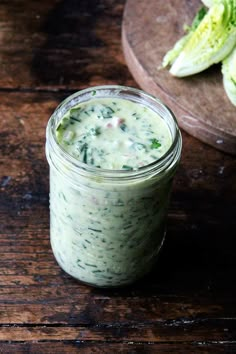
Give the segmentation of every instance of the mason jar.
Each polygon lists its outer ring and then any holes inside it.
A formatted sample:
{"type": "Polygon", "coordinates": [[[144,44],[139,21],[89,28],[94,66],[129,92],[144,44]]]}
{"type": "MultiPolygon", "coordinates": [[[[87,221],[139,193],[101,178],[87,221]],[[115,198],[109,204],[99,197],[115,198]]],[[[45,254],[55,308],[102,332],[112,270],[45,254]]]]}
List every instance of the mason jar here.
{"type": "Polygon", "coordinates": [[[58,263],[62,269],[73,277],[87,284],[99,287],[114,287],[121,286],[134,282],[150,271],[156,261],[165,237],[167,211],[173,178],[180,159],[182,143],[180,131],[173,113],[158,99],[140,90],[128,87],[118,86],[99,86],[77,92],[66,99],[60,104],[52,115],[48,123],[46,135],[46,154],[50,167],[50,237],[53,253],[58,263]],[[94,91],[97,98],[118,98],[142,104],[156,112],[167,125],[172,137],[172,143],[168,151],[159,159],[148,165],[141,167],[136,170],[110,170],[88,165],[76,159],[65,151],[58,142],[56,136],[56,129],[63,116],[73,107],[83,102],[88,102],[94,98],[94,91]]]}

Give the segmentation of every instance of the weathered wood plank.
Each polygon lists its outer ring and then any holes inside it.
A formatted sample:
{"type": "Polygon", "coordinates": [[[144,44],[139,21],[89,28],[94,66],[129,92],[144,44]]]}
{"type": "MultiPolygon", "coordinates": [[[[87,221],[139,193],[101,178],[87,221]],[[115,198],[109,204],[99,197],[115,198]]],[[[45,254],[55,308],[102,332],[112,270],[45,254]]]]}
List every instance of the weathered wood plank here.
{"type": "Polygon", "coordinates": [[[182,326],[170,324],[166,323],[164,326],[157,323],[151,326],[141,325],[136,327],[106,326],[104,329],[103,326],[88,327],[80,326],[75,326],[71,327],[67,326],[34,326],[2,326],[0,329],[0,341],[16,341],[57,340],[65,341],[70,340],[97,341],[101,342],[105,340],[108,341],[118,342],[137,341],[137,337],[140,342],[152,342],[156,343],[161,342],[178,342],[211,341],[218,341],[216,340],[232,342],[235,340],[235,322],[230,324],[230,321],[222,321],[218,323],[216,321],[211,323],[186,324],[182,326]],[[227,326],[227,330],[225,330],[225,326],[227,326]]]}
{"type": "MultiPolygon", "coordinates": [[[[195,299],[189,298],[167,297],[163,296],[157,297],[152,296],[144,297],[110,297],[105,295],[97,296],[90,294],[79,294],[74,296],[73,300],[66,301],[64,291],[50,294],[50,298],[46,298],[41,295],[41,299],[34,299],[16,301],[10,300],[3,301],[0,305],[0,320],[2,324],[23,324],[27,323],[36,325],[39,324],[60,324],[77,325],[84,324],[88,325],[95,324],[104,324],[111,325],[116,323],[121,326],[135,324],[155,323],[159,321],[164,323],[173,321],[175,325],[180,327],[184,324],[192,324],[216,319],[225,321],[226,324],[229,319],[236,319],[235,309],[233,310],[234,301],[233,298],[223,299],[219,299],[211,303],[210,299],[206,299],[199,297],[195,299]]],[[[40,292],[43,290],[36,289],[40,292]]]]}
{"type": "Polygon", "coordinates": [[[124,0],[113,1],[109,0],[91,2],[87,1],[62,1],[54,0],[49,2],[44,0],[39,2],[22,0],[14,0],[9,3],[1,0],[0,9],[0,26],[1,30],[0,43],[0,58],[1,62],[0,73],[0,87],[13,88],[45,88],[53,90],[57,88],[75,88],[95,85],[103,83],[134,83],[126,67],[120,47],[121,22],[124,0]]]}
{"type": "Polygon", "coordinates": [[[52,354],[56,353],[65,354],[77,354],[78,352],[83,354],[100,353],[105,353],[112,354],[110,353],[136,354],[140,353],[144,354],[161,353],[168,353],[181,354],[185,353],[192,354],[209,354],[234,353],[236,350],[236,344],[227,342],[217,343],[204,342],[186,343],[173,343],[170,345],[167,343],[135,343],[131,341],[127,343],[111,343],[107,342],[103,343],[98,342],[94,343],[78,340],[80,341],[48,341],[40,343],[35,342],[17,343],[1,343],[0,353],[5,354],[5,353],[12,354],[52,354]]]}

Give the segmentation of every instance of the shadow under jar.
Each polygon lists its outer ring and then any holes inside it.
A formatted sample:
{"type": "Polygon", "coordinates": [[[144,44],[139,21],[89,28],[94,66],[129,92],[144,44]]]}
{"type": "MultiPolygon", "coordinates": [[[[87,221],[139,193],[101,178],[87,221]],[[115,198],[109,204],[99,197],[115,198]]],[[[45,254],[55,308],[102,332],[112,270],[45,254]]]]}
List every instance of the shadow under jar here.
{"type": "MultiPolygon", "coordinates": [[[[181,135],[174,115],[163,103],[154,97],[138,89],[120,86],[99,86],[77,92],[61,103],[50,118],[47,128],[46,154],[50,167],[50,234],[52,250],[57,261],[63,270],[80,281],[98,287],[113,287],[126,285],[135,281],[152,269],[165,237],[165,226],[172,181],[180,159],[182,144],[181,135]],[[169,133],[170,144],[158,159],[150,160],[148,164],[131,166],[123,165],[120,168],[97,166],[84,160],[85,154],[78,142],[88,139],[87,147],[94,142],[102,144],[106,139],[106,133],[116,142],[116,134],[128,141],[130,149],[136,149],[134,161],[138,160],[141,153],[145,158],[162,145],[156,139],[148,138],[148,132],[137,130],[147,126],[156,135],[148,121],[148,115],[154,115],[169,133]],[[81,112],[90,106],[93,119],[99,118],[100,127],[98,141],[82,129],[86,118],[81,112]],[[133,139],[125,135],[124,122],[131,127],[137,136],[146,136],[150,141],[149,151],[142,143],[138,148],[133,139]],[[126,123],[125,111],[128,104],[141,109],[145,116],[142,124],[137,119],[138,114],[131,114],[126,123]],[[112,103],[118,110],[110,109],[111,116],[99,114],[105,103],[112,103]],[[70,120],[76,110],[80,110],[80,119],[75,122],[70,120]],[[66,137],[63,145],[57,133],[62,128],[62,135],[66,137]],[[70,124],[73,129],[77,123],[77,131],[67,131],[70,124]],[[101,127],[114,127],[114,131],[105,129],[101,133],[101,127]],[[66,149],[75,149],[76,154],[66,149]],[[119,112],[124,110],[120,119],[119,112]]],[[[109,155],[112,166],[119,166],[119,161],[125,158],[117,146],[123,146],[121,141],[116,147],[104,154],[103,161],[109,155]]],[[[93,132],[99,129],[93,126],[93,132]]]]}

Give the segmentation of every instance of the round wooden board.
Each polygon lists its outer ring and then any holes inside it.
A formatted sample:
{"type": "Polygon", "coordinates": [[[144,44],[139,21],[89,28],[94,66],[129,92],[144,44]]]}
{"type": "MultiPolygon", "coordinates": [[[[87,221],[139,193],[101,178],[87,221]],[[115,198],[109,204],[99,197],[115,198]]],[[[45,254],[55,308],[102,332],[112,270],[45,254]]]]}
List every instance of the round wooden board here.
{"type": "Polygon", "coordinates": [[[146,1],[140,0],[127,0],[125,8],[122,26],[122,41],[125,58],[128,66],[135,79],[142,89],[158,97],[173,110],[181,127],[192,135],[209,144],[223,151],[236,154],[236,107],[231,104],[227,97],[223,88],[221,70],[220,65],[216,65],[201,73],[190,77],[180,79],[172,76],[167,69],[159,69],[164,55],[184,33],[182,24],[190,24],[197,11],[203,4],[198,0],[150,0],[146,1]]]}

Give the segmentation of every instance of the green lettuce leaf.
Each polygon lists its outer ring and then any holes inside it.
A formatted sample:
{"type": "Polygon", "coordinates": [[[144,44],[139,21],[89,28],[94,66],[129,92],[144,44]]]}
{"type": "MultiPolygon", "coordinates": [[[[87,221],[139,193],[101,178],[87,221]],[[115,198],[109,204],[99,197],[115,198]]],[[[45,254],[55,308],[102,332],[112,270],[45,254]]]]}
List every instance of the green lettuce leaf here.
{"type": "Polygon", "coordinates": [[[167,52],[163,59],[162,66],[166,67],[173,64],[174,61],[178,56],[184,47],[191,35],[196,29],[206,14],[207,10],[203,6],[197,13],[193,20],[191,26],[184,25],[184,29],[187,33],[187,34],[183,36],[180,40],[178,40],[172,49],[167,52]]]}
{"type": "Polygon", "coordinates": [[[206,69],[212,65],[221,61],[231,52],[236,43],[236,0],[219,0],[214,2],[195,30],[190,32],[190,34],[187,39],[182,48],[179,52],[170,69],[171,74],[178,77],[182,77],[192,75],[200,72],[206,69]]]}
{"type": "Polygon", "coordinates": [[[224,88],[228,97],[232,104],[236,106],[236,46],[229,55],[223,60],[222,65],[223,82],[224,88]]]}

